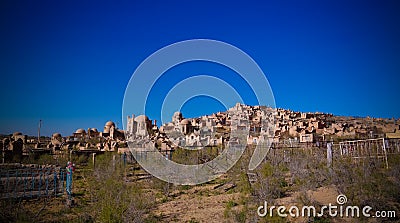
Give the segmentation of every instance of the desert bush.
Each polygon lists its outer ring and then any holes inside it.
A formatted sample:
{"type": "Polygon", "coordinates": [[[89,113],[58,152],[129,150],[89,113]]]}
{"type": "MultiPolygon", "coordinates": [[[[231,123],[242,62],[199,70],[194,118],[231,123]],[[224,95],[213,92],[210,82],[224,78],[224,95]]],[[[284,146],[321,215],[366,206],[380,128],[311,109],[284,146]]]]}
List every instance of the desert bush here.
{"type": "Polygon", "coordinates": [[[229,219],[234,222],[246,222],[247,214],[247,210],[246,206],[239,208],[234,209],[234,207],[236,207],[239,205],[233,200],[229,200],[225,205],[224,216],[225,218],[229,219]]]}
{"type": "Polygon", "coordinates": [[[21,201],[17,200],[0,200],[0,222],[30,222],[34,216],[34,215],[35,214],[28,210],[22,208],[21,201]]]}
{"type": "Polygon", "coordinates": [[[294,186],[293,190],[294,189],[302,191],[312,190],[322,186],[325,186],[329,184],[329,169],[326,164],[325,157],[322,149],[314,148],[312,152],[309,152],[300,150],[291,156],[290,162],[287,165],[290,171],[291,178],[291,182],[294,186]]]}
{"type": "Polygon", "coordinates": [[[74,157],[73,162],[77,164],[87,164],[89,159],[89,156],[85,155],[79,155],[81,156],[74,157]]]}
{"type": "Polygon", "coordinates": [[[47,164],[54,164],[55,162],[53,156],[48,154],[44,154],[42,155],[38,158],[36,162],[38,163],[36,164],[42,164],[40,165],[47,164]]]}
{"type": "Polygon", "coordinates": [[[399,178],[400,168],[398,162],[392,164],[392,165],[389,169],[381,168],[375,159],[366,159],[361,162],[355,162],[352,160],[347,158],[345,159],[340,159],[336,161],[338,165],[335,165],[333,173],[333,181],[341,193],[345,194],[349,200],[350,204],[363,206],[368,205],[377,210],[390,210],[399,206],[400,202],[400,189],[399,178]]]}
{"type": "Polygon", "coordinates": [[[155,177],[152,177],[152,188],[153,188],[157,190],[164,196],[166,200],[170,194],[170,192],[176,187],[171,183],[169,183],[159,179],[155,177]]]}
{"type": "Polygon", "coordinates": [[[146,193],[137,185],[133,183],[128,183],[124,181],[124,169],[118,163],[114,163],[111,153],[97,156],[95,168],[92,173],[89,173],[86,177],[88,185],[88,189],[91,196],[91,201],[87,211],[96,222],[142,222],[146,219],[146,215],[152,207],[155,200],[152,194],[146,193]]]}
{"type": "Polygon", "coordinates": [[[218,147],[205,147],[201,149],[197,149],[177,148],[172,154],[172,159],[173,161],[178,163],[190,165],[194,165],[207,162],[213,159],[219,155],[218,151],[222,152],[222,148],[218,147]]]}
{"type": "Polygon", "coordinates": [[[254,192],[256,196],[258,201],[267,201],[268,203],[272,203],[274,199],[282,197],[284,194],[287,184],[284,177],[284,172],[282,166],[274,166],[269,162],[265,162],[258,171],[257,175],[258,177],[257,181],[254,185],[254,192]]]}

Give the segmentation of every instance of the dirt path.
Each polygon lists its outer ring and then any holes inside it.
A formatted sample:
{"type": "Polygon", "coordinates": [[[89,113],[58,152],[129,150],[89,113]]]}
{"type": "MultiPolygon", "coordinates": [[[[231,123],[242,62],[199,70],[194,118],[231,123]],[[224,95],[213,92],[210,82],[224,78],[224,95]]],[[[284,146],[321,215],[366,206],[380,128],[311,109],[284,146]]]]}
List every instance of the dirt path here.
{"type": "MultiPolygon", "coordinates": [[[[171,199],[160,204],[154,208],[153,213],[155,215],[163,222],[231,222],[231,219],[227,218],[224,214],[228,203],[233,201],[237,203],[241,198],[239,193],[230,193],[217,189],[213,189],[214,185],[204,186],[195,187],[182,193],[182,191],[174,191],[172,194],[171,199]],[[177,195],[173,193],[179,193],[177,195]]],[[[335,204],[338,193],[335,187],[331,186],[332,187],[323,187],[313,191],[307,191],[307,197],[312,200],[320,204],[335,204]]],[[[298,205],[300,193],[296,192],[289,196],[276,200],[277,204],[283,205],[288,207],[292,205],[298,205]]],[[[306,219],[299,218],[290,220],[294,222],[302,222],[306,219]]],[[[234,208],[240,208],[240,205],[239,205],[234,208]]]]}
{"type": "Polygon", "coordinates": [[[220,189],[213,189],[214,185],[208,185],[206,186],[192,188],[174,197],[174,193],[177,193],[178,191],[172,193],[173,198],[159,205],[155,208],[153,213],[161,218],[162,222],[225,222],[228,220],[223,216],[228,202],[233,201],[237,201],[240,197],[240,193],[230,193],[220,189]]]}

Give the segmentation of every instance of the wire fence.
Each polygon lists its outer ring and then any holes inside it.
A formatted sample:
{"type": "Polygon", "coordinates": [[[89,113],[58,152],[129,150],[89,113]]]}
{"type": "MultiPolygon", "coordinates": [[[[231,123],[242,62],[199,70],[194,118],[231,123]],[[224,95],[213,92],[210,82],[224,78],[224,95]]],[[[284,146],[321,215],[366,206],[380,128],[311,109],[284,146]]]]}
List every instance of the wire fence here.
{"type": "Polygon", "coordinates": [[[44,197],[55,196],[59,196],[63,194],[65,186],[66,174],[65,170],[60,168],[39,168],[35,169],[29,168],[19,169],[0,170],[0,198],[3,199],[31,198],[44,197]]]}

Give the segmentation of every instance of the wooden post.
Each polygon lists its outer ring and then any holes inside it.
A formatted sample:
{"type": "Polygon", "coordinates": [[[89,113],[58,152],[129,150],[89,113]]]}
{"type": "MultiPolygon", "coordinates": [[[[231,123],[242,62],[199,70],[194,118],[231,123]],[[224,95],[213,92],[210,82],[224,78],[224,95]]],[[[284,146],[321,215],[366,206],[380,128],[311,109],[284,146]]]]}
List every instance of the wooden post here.
{"type": "Polygon", "coordinates": [[[93,167],[95,167],[95,157],[96,153],[92,153],[92,157],[93,167]]]}

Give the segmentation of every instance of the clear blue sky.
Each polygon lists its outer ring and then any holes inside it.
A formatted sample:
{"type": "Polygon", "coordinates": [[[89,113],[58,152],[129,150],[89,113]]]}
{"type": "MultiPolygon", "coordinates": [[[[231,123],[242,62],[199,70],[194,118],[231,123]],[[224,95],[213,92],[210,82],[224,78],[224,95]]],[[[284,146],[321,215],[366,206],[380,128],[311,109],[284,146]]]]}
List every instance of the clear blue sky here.
{"type": "MultiPolygon", "coordinates": [[[[68,136],[77,128],[95,127],[101,129],[106,121],[113,120],[122,128],[121,109],[125,88],[134,70],[149,55],[161,48],[178,41],[197,38],[215,39],[234,45],[249,54],[259,65],[267,76],[275,96],[276,106],[299,111],[319,111],[342,115],[384,117],[400,117],[399,101],[400,73],[400,1],[296,1],[244,2],[240,3],[212,1],[130,1],[114,3],[97,1],[17,1],[5,0],[0,2],[0,58],[1,88],[0,133],[7,134],[18,131],[35,136],[39,119],[43,120],[42,134],[49,135],[56,131],[68,136]]],[[[194,100],[185,107],[184,115],[191,116],[220,110],[222,106],[215,101],[208,106],[197,106],[194,100]]],[[[179,80],[164,79],[166,86],[179,80]]],[[[204,104],[209,98],[200,98],[197,102],[204,104]]]]}

